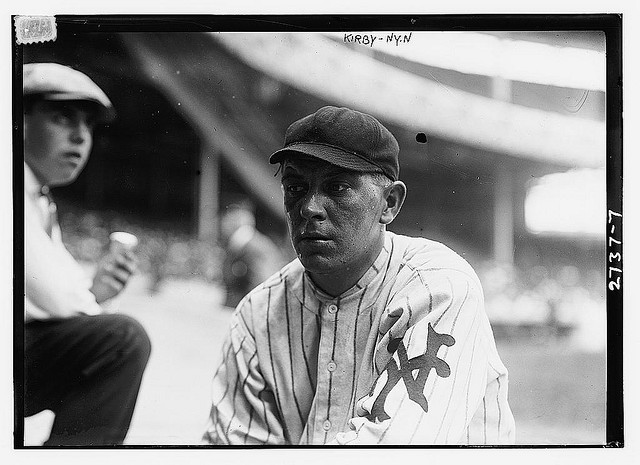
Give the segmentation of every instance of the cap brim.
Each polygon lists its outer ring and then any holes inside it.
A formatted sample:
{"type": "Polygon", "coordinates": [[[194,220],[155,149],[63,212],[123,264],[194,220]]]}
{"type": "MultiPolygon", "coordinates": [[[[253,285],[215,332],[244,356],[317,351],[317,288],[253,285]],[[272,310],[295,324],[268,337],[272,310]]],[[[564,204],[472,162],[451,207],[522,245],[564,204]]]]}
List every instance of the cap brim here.
{"type": "MultiPolygon", "coordinates": [[[[105,103],[97,98],[80,93],[57,92],[53,93],[40,93],[42,100],[57,101],[65,101],[86,102],[94,105],[95,107],[97,118],[100,123],[107,123],[111,122],[115,119],[116,115],[115,109],[111,106],[106,106],[105,103]]],[[[30,95],[37,95],[35,94],[25,94],[25,96],[30,95]]]]}
{"type": "Polygon", "coordinates": [[[304,143],[295,143],[288,146],[273,153],[269,160],[271,164],[279,163],[288,158],[293,158],[306,155],[312,157],[325,161],[333,165],[341,167],[349,170],[361,172],[376,172],[383,173],[382,169],[366,160],[362,158],[357,154],[343,150],[337,147],[322,144],[304,143]]]}

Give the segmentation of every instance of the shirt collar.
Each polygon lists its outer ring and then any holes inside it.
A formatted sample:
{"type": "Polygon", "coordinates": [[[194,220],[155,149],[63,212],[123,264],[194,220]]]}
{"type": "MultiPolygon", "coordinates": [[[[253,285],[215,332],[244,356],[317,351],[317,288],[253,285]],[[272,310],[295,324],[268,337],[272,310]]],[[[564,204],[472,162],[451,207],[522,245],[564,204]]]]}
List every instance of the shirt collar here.
{"type": "Polygon", "coordinates": [[[340,303],[354,299],[359,299],[363,291],[368,288],[372,287],[375,294],[382,286],[388,265],[391,258],[391,252],[393,248],[392,239],[393,233],[386,232],[383,248],[374,262],[355,285],[338,296],[333,297],[324,292],[315,285],[306,271],[303,271],[297,279],[295,284],[291,287],[292,291],[300,302],[310,310],[316,313],[318,308],[318,300],[322,303],[338,302],[340,303]]]}
{"type": "Polygon", "coordinates": [[[24,186],[25,192],[29,195],[33,197],[37,197],[41,194],[43,189],[43,185],[38,181],[35,175],[29,166],[24,162],[24,186]]]}

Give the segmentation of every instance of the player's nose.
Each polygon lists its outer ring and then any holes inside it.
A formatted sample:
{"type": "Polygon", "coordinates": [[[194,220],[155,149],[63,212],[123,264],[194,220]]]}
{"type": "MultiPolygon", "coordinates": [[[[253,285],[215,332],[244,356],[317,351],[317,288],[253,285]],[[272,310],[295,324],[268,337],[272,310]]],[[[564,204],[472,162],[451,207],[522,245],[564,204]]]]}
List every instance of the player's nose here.
{"type": "Polygon", "coordinates": [[[301,201],[300,208],[300,214],[304,219],[309,220],[313,219],[318,220],[322,220],[326,218],[326,212],[324,204],[324,200],[325,200],[321,194],[317,192],[310,191],[301,201]]]}
{"type": "Polygon", "coordinates": [[[92,142],[93,126],[89,121],[86,116],[82,115],[76,115],[73,119],[73,123],[71,126],[70,138],[73,143],[80,145],[92,142]]]}

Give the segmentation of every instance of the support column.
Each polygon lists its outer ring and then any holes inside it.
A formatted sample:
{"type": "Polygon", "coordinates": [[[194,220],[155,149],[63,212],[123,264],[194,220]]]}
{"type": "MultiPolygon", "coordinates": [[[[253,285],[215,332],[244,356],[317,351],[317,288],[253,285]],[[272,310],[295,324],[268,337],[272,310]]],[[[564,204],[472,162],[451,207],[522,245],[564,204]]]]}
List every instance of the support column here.
{"type": "MultiPolygon", "coordinates": [[[[515,174],[511,168],[505,163],[499,163],[495,170],[494,203],[494,227],[493,242],[494,258],[499,264],[514,265],[514,238],[515,230],[514,226],[515,198],[514,180],[515,174]]],[[[494,75],[491,82],[492,86],[492,99],[508,102],[512,101],[512,88],[511,81],[494,75]]]]}
{"type": "Polygon", "coordinates": [[[205,143],[200,155],[200,172],[199,181],[197,223],[198,238],[202,240],[217,242],[218,234],[219,189],[219,154],[217,150],[206,144],[205,143]]]}
{"type": "Polygon", "coordinates": [[[494,227],[493,242],[494,258],[498,263],[508,265],[513,265],[514,261],[514,208],[515,194],[513,174],[510,169],[503,164],[499,164],[496,168],[495,176],[494,195],[494,227]]]}

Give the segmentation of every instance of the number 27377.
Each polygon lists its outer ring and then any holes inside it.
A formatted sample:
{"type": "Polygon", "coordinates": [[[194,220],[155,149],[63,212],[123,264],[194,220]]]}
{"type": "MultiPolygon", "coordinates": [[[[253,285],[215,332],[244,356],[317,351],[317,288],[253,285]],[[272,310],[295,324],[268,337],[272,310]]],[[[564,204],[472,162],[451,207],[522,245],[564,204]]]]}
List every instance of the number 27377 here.
{"type": "Polygon", "coordinates": [[[621,232],[621,226],[622,214],[609,210],[608,213],[608,224],[609,230],[607,246],[609,251],[608,254],[608,288],[612,291],[621,289],[622,267],[622,252],[621,247],[622,241],[620,236],[621,232]],[[618,227],[614,224],[615,218],[619,218],[618,227]],[[618,235],[619,239],[614,238],[618,235]]]}

